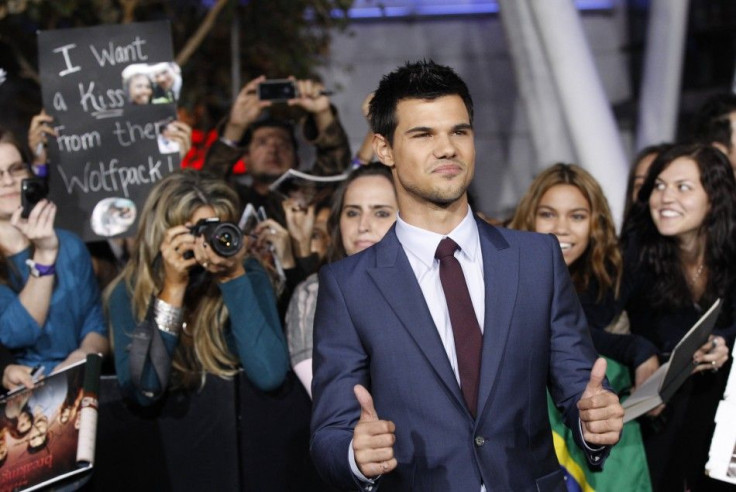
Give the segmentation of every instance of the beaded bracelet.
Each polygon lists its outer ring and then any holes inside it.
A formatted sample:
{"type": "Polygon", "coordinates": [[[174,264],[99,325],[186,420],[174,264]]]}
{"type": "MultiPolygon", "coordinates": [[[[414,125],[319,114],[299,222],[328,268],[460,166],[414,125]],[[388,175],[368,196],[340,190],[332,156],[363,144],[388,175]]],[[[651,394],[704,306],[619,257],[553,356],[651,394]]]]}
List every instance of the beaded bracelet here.
{"type": "Polygon", "coordinates": [[[47,177],[48,173],[48,165],[45,163],[39,163],[37,164],[32,164],[32,169],[35,175],[42,178],[47,177]]]}
{"type": "Polygon", "coordinates": [[[183,317],[183,308],[173,306],[160,299],[156,298],[154,302],[154,319],[158,328],[162,331],[178,336],[182,325],[183,317]]]}

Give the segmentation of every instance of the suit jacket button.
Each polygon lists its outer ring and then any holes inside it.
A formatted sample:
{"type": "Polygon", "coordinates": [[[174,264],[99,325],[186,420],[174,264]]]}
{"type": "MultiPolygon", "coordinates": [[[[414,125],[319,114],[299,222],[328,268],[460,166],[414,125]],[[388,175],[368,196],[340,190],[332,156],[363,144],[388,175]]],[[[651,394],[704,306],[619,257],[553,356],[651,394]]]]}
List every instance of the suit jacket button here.
{"type": "Polygon", "coordinates": [[[481,436],[476,436],[474,442],[475,440],[475,445],[478,447],[482,447],[485,443],[485,439],[481,436]]]}

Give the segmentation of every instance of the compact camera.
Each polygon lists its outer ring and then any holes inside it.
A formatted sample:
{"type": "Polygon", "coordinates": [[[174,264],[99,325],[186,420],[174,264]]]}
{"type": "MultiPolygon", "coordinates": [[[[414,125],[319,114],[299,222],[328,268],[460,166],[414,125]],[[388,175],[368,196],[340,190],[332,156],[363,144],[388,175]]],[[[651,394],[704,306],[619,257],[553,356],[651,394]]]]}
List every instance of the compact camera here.
{"type": "Polygon", "coordinates": [[[235,255],[240,250],[243,245],[243,234],[236,224],[229,222],[221,222],[219,218],[206,218],[200,220],[193,226],[189,228],[192,235],[196,237],[203,236],[205,241],[211,246],[215,253],[222,257],[229,257],[235,255]]]}
{"type": "Polygon", "coordinates": [[[21,217],[27,219],[37,203],[48,195],[49,191],[48,184],[44,178],[27,178],[22,180],[21,185],[21,200],[22,208],[21,217]]]}
{"type": "Polygon", "coordinates": [[[295,82],[289,79],[274,79],[261,82],[258,86],[257,91],[259,99],[277,102],[284,102],[297,97],[297,88],[295,82]]]}

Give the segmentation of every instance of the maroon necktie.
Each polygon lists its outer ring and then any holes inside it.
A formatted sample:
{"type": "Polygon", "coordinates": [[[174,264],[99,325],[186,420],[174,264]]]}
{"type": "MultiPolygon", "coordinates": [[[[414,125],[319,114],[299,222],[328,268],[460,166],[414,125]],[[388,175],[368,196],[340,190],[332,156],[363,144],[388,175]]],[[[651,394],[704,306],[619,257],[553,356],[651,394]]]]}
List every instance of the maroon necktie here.
{"type": "Polygon", "coordinates": [[[440,241],[434,257],[440,261],[440,277],[448,308],[455,344],[462,393],[473,417],[477,411],[478,389],[481,359],[482,336],[461,266],[453,254],[460,247],[451,239],[447,237],[440,241]]]}

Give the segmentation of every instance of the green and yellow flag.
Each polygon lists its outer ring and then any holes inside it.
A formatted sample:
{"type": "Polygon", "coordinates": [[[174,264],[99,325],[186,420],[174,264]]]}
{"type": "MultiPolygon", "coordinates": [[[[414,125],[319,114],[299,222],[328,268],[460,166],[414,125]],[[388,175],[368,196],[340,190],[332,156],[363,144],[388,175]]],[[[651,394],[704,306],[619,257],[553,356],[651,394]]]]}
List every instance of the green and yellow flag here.
{"type": "MultiPolygon", "coordinates": [[[[652,488],[639,424],[635,420],[625,424],[620,442],[613,447],[602,471],[594,471],[588,467],[585,455],[575,442],[572,433],[564,423],[563,418],[548,394],[548,407],[555,449],[559,461],[565,472],[568,492],[604,492],[609,491],[650,492],[652,488]]],[[[608,365],[606,375],[613,389],[619,392],[632,386],[629,371],[625,366],[607,358],[608,365]]]]}

